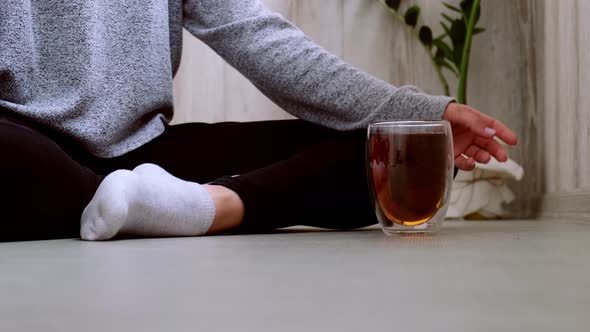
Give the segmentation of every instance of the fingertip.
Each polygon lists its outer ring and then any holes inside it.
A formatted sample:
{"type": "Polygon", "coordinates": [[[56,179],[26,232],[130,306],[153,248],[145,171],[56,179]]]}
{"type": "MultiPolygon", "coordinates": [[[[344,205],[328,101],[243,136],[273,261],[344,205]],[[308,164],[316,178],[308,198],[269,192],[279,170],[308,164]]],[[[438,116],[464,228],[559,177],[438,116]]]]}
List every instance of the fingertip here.
{"type": "Polygon", "coordinates": [[[467,164],[471,171],[472,170],[475,168],[475,164],[476,164],[474,159],[470,157],[469,159],[468,157],[467,164]]]}
{"type": "Polygon", "coordinates": [[[484,150],[479,150],[473,157],[475,161],[480,162],[478,163],[486,164],[490,161],[491,157],[490,153],[484,150]]]}
{"type": "Polygon", "coordinates": [[[504,128],[503,129],[497,132],[497,136],[504,142],[509,145],[514,146],[518,144],[519,142],[518,136],[513,132],[510,129],[504,128]]]}
{"type": "Polygon", "coordinates": [[[495,136],[496,134],[496,130],[492,128],[488,127],[485,127],[483,131],[483,136],[486,137],[491,138],[495,136]]]}
{"type": "Polygon", "coordinates": [[[474,169],[475,167],[475,161],[472,157],[467,158],[463,156],[460,156],[455,159],[455,165],[460,169],[466,171],[470,171],[474,169]]]}
{"type": "Polygon", "coordinates": [[[517,145],[519,142],[519,140],[517,136],[515,135],[513,136],[511,136],[504,138],[501,137],[499,138],[507,144],[513,146],[517,145]]]}

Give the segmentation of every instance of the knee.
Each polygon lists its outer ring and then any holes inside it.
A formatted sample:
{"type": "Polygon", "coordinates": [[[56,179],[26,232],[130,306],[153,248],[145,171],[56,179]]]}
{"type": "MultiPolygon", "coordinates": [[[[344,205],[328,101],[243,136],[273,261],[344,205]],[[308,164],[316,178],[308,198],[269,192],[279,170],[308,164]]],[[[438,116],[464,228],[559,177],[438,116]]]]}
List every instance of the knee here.
{"type": "Polygon", "coordinates": [[[2,177],[3,184],[12,184],[20,186],[24,186],[35,181],[32,179],[58,174],[66,170],[59,170],[64,167],[60,153],[65,155],[58,145],[48,138],[41,134],[29,128],[15,124],[0,122],[0,152],[3,157],[0,166],[0,177],[2,177]]]}
{"type": "Polygon", "coordinates": [[[0,153],[2,157],[0,164],[0,201],[2,225],[0,232],[0,241],[5,240],[37,239],[70,236],[73,230],[78,229],[79,214],[98,186],[99,178],[90,171],[77,164],[50,139],[28,128],[15,124],[0,122],[0,153]]]}
{"type": "Polygon", "coordinates": [[[44,158],[43,154],[47,153],[49,146],[42,141],[38,136],[39,134],[23,126],[7,122],[0,122],[0,152],[2,155],[2,161],[0,164],[0,179],[2,182],[2,188],[3,196],[6,196],[5,200],[15,196],[6,192],[8,191],[12,193],[19,192],[32,185],[32,179],[45,171],[50,163],[55,162],[50,158],[44,158]]]}
{"type": "Polygon", "coordinates": [[[0,166],[0,174],[4,189],[8,183],[14,185],[14,190],[50,183],[57,186],[57,189],[74,186],[74,187],[92,180],[91,182],[98,182],[98,176],[72,159],[59,145],[44,135],[26,127],[15,124],[0,122],[0,152],[3,157],[0,166]]]}
{"type": "MultiPolygon", "coordinates": [[[[0,164],[1,176],[6,177],[14,172],[22,172],[26,169],[25,165],[31,164],[25,160],[29,159],[32,161],[35,157],[34,151],[32,151],[31,146],[34,145],[34,140],[31,136],[27,129],[18,125],[5,122],[0,122],[0,152],[3,156],[2,161],[0,164]]],[[[5,180],[10,180],[10,176],[5,180]]]]}

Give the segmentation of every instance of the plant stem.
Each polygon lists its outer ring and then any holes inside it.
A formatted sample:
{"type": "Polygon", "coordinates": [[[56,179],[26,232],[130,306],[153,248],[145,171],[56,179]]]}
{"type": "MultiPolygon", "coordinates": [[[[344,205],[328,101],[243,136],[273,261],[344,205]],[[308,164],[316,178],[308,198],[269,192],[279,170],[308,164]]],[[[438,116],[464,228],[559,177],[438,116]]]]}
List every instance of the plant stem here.
{"type": "Polygon", "coordinates": [[[468,74],[469,60],[471,47],[476,14],[479,7],[480,0],[474,0],[472,6],[470,14],[467,25],[466,37],[462,55],[460,70],[459,82],[458,89],[458,102],[462,104],[467,104],[467,98],[466,94],[468,74]]]}
{"type": "MultiPolygon", "coordinates": [[[[450,91],[448,82],[442,71],[442,67],[437,65],[433,56],[430,57],[432,61],[440,82],[443,87],[445,97],[446,96],[450,96],[450,91]]],[[[426,51],[431,55],[430,50],[426,51]]]]}
{"type": "MultiPolygon", "coordinates": [[[[438,78],[443,88],[445,96],[450,96],[449,84],[447,80],[442,71],[442,67],[436,64],[434,57],[430,48],[429,48],[421,42],[418,33],[414,29],[410,29],[423,47],[431,60],[435,69],[438,78]]],[[[396,11],[392,9],[385,4],[384,0],[376,0],[380,3],[390,12],[390,14],[400,21],[404,26],[406,25],[404,17],[396,11]]]]}

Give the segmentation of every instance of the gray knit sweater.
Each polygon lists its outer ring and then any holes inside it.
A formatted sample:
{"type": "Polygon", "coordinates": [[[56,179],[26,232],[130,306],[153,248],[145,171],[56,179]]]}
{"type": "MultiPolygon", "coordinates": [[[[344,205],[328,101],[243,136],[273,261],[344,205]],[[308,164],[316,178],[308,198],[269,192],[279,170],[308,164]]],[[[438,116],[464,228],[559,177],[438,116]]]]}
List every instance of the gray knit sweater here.
{"type": "Polygon", "coordinates": [[[0,0],[0,112],[16,113],[75,139],[94,155],[101,157],[114,157],[139,147],[161,134],[173,115],[172,79],[180,63],[183,27],[208,45],[243,74],[265,94],[284,109],[299,118],[340,130],[362,128],[375,121],[402,119],[440,119],[450,98],[426,95],[409,86],[397,88],[351,67],[306,38],[303,33],[280,16],[270,11],[256,0],[132,0],[110,1],[66,0],[0,0]]]}

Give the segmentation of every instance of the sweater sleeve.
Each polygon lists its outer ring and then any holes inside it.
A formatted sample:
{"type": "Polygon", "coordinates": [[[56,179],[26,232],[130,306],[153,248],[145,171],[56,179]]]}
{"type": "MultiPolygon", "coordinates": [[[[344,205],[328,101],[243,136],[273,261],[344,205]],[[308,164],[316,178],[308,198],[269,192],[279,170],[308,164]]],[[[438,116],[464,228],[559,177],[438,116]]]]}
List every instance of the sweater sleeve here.
{"type": "Polygon", "coordinates": [[[253,83],[259,90],[285,110],[298,118],[339,130],[346,130],[364,128],[371,122],[399,120],[439,120],[451,98],[425,94],[412,86],[395,87],[349,65],[313,42],[292,24],[277,14],[270,11],[257,0],[184,0],[184,26],[191,33],[204,42],[253,83]]]}

